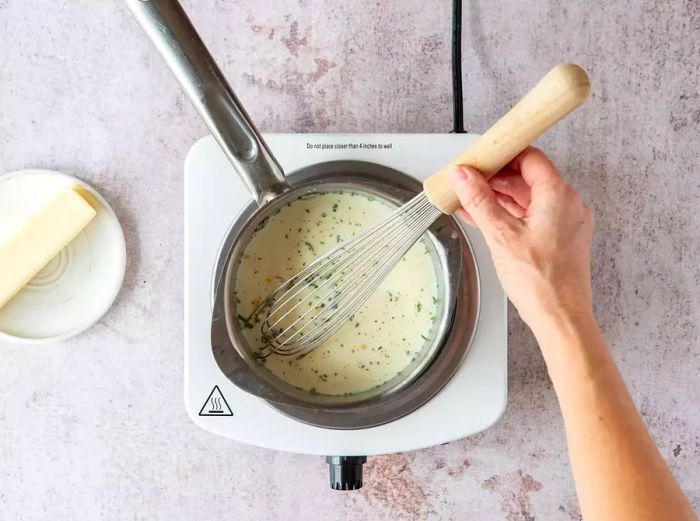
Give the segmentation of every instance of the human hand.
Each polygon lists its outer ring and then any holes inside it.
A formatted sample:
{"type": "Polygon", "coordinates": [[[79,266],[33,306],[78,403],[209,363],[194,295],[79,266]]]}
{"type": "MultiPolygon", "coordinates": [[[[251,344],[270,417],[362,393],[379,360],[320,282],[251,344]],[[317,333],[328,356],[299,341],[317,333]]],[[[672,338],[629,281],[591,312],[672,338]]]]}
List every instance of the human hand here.
{"type": "Polygon", "coordinates": [[[455,167],[451,173],[452,183],[463,207],[459,212],[468,222],[481,230],[489,248],[502,286],[523,319],[533,330],[546,326],[547,318],[591,313],[590,254],[593,223],[592,210],[583,203],[579,194],[566,183],[546,155],[536,148],[528,148],[520,154],[506,167],[487,182],[477,170],[466,167],[455,167]]]}

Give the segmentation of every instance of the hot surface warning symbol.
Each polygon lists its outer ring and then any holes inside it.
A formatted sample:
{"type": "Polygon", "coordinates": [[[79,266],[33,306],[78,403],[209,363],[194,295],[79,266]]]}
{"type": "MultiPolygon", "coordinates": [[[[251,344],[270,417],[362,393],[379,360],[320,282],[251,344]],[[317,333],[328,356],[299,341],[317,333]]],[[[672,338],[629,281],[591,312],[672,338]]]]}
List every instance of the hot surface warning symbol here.
{"type": "Polygon", "coordinates": [[[217,385],[212,390],[199,413],[199,416],[234,416],[229,406],[217,385]]]}

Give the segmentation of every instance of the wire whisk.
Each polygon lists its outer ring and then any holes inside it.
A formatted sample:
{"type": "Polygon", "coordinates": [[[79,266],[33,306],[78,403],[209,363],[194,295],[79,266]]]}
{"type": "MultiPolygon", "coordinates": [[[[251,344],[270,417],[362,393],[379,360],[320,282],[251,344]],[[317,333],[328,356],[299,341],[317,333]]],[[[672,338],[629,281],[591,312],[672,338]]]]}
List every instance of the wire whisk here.
{"type": "Polygon", "coordinates": [[[271,351],[281,355],[304,355],[322,344],[350,319],[373,293],[411,247],[419,239],[442,212],[429,201],[425,192],[421,193],[383,219],[319,257],[294,276],[283,283],[263,301],[252,315],[261,321],[262,340],[271,351]]]}
{"type": "Polygon", "coordinates": [[[548,129],[582,103],[590,93],[590,81],[585,71],[575,64],[561,64],[556,66],[535,85],[533,89],[488,130],[450,163],[425,180],[423,192],[376,224],[326,253],[283,284],[260,305],[253,316],[261,321],[262,338],[271,351],[283,355],[304,355],[319,346],[339,329],[367,300],[408,250],[425,232],[441,213],[452,214],[460,207],[460,202],[452,187],[449,170],[456,165],[472,165],[488,180],[548,129]]]}

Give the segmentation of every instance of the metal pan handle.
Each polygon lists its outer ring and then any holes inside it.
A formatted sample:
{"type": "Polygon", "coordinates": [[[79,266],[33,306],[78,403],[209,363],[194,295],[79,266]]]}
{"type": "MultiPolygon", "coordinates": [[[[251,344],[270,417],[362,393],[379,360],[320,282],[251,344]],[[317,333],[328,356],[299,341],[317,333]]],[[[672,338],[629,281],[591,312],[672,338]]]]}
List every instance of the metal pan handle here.
{"type": "Polygon", "coordinates": [[[182,86],[212,134],[259,204],[263,204],[288,188],[282,169],[255,127],[177,0],[124,0],[137,19],[182,86]]]}

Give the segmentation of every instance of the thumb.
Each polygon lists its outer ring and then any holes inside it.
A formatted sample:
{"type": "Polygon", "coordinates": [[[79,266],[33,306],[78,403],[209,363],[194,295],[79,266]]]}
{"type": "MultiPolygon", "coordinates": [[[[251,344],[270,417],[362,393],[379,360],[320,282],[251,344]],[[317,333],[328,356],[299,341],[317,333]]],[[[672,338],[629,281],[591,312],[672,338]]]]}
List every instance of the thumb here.
{"type": "Polygon", "coordinates": [[[486,234],[515,224],[516,219],[503,208],[498,201],[495,193],[481,174],[474,168],[463,166],[455,166],[450,173],[450,178],[455,192],[459,199],[462,206],[466,210],[482,233],[486,234]]]}

